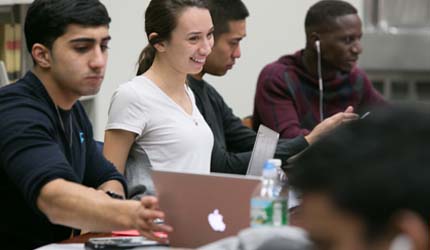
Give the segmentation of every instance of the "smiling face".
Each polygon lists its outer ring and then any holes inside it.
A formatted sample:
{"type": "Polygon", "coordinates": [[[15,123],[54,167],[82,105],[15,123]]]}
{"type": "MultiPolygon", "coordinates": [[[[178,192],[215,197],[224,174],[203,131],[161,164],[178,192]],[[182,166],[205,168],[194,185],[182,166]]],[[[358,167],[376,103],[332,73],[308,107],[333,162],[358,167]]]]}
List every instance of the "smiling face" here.
{"type": "Polygon", "coordinates": [[[240,58],[241,54],[240,42],[246,35],[246,20],[238,20],[236,21],[229,21],[229,32],[223,33],[218,36],[212,51],[208,58],[206,63],[204,67],[203,73],[208,73],[213,75],[220,76],[225,75],[227,71],[231,69],[235,63],[236,59],[240,58]]]}
{"type": "Polygon", "coordinates": [[[104,76],[108,55],[107,51],[110,38],[107,26],[91,27],[86,27],[72,24],[67,27],[65,34],[57,38],[52,45],[52,49],[47,52],[49,64],[42,67],[49,68],[50,78],[63,97],[77,98],[81,96],[96,94],[99,90],[104,76]]]}
{"type": "Polygon", "coordinates": [[[361,39],[362,35],[362,26],[360,18],[355,14],[350,14],[336,18],[332,26],[326,31],[319,34],[320,43],[321,45],[322,65],[327,70],[340,70],[346,72],[350,72],[353,67],[355,66],[360,54],[362,53],[361,39]]]}
{"type": "Polygon", "coordinates": [[[190,7],[183,10],[181,14],[179,14],[176,28],[173,30],[169,41],[162,42],[162,50],[159,50],[159,55],[162,60],[167,61],[173,69],[183,74],[198,74],[202,69],[207,57],[210,53],[213,45],[213,26],[211,17],[209,12],[207,9],[192,7],[190,7]]]}

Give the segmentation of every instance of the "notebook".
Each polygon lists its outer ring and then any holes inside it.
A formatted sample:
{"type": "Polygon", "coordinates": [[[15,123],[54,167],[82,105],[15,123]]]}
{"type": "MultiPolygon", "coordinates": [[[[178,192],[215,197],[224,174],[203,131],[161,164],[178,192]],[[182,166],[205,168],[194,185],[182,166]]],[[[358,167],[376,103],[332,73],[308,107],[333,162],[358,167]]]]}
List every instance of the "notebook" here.
{"type": "Polygon", "coordinates": [[[166,217],[165,219],[166,223],[174,227],[174,232],[169,234],[170,245],[174,247],[182,247],[195,248],[229,236],[235,235],[242,229],[249,227],[250,219],[250,200],[252,193],[260,182],[259,177],[249,176],[218,174],[197,174],[173,172],[157,170],[152,170],[152,176],[159,201],[160,209],[165,212],[166,217]]]}
{"type": "Polygon", "coordinates": [[[261,176],[262,172],[263,166],[266,160],[273,158],[275,153],[279,137],[279,133],[278,133],[263,125],[260,125],[257,134],[256,139],[251,156],[246,175],[261,176]]]}

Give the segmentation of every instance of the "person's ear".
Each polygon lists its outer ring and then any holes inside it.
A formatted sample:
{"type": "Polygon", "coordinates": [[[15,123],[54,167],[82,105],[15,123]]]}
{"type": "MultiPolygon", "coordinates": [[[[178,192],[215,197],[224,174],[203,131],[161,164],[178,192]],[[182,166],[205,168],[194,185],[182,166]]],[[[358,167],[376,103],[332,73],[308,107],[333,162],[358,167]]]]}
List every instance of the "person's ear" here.
{"type": "Polygon", "coordinates": [[[31,53],[36,65],[40,66],[42,68],[49,68],[51,64],[51,60],[50,51],[47,47],[39,43],[34,43],[36,44],[33,44],[31,53]]]}
{"type": "Polygon", "coordinates": [[[310,36],[310,41],[314,49],[317,50],[317,41],[320,41],[320,35],[317,33],[316,32],[312,32],[310,36]]]}
{"type": "MultiPolygon", "coordinates": [[[[165,50],[165,42],[163,41],[158,41],[160,42],[156,42],[151,45],[159,52],[164,52],[165,50]]],[[[148,38],[149,41],[156,41],[158,36],[159,36],[158,33],[154,32],[150,34],[148,38]]]]}
{"type": "Polygon", "coordinates": [[[410,211],[402,211],[395,216],[393,225],[396,232],[398,232],[397,236],[393,240],[391,245],[390,250],[395,250],[399,249],[406,250],[429,250],[429,236],[428,225],[424,221],[422,217],[415,213],[410,211]]]}

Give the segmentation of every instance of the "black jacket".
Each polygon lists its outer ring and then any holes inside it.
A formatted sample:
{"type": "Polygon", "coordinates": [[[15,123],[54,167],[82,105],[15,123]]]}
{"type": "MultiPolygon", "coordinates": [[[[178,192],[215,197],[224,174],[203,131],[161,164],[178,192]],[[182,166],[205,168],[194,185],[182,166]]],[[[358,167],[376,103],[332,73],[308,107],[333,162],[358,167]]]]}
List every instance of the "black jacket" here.
{"type": "Polygon", "coordinates": [[[33,249],[42,245],[67,239],[71,234],[72,228],[52,224],[48,219],[37,207],[37,198],[42,187],[50,181],[60,178],[90,187],[96,188],[108,180],[118,180],[125,186],[125,181],[112,164],[105,159],[97,148],[94,140],[91,125],[80,102],[76,102],[70,111],[56,111],[55,106],[43,85],[35,75],[30,72],[16,83],[8,85],[0,89],[0,189],[2,196],[0,211],[1,216],[0,239],[2,243],[2,249],[33,249]],[[63,120],[63,124],[59,120],[60,115],[63,120]]]}
{"type": "MultiPolygon", "coordinates": [[[[234,115],[231,108],[225,103],[221,95],[209,84],[203,80],[198,80],[189,76],[188,83],[194,94],[196,99],[196,104],[212,131],[214,136],[214,144],[211,159],[211,171],[215,172],[245,174],[249,163],[256,136],[255,131],[243,125],[241,119],[234,115]]],[[[277,149],[275,154],[275,158],[279,158],[285,163],[288,158],[298,153],[309,145],[302,135],[293,139],[280,139],[278,143],[277,149]]]]}

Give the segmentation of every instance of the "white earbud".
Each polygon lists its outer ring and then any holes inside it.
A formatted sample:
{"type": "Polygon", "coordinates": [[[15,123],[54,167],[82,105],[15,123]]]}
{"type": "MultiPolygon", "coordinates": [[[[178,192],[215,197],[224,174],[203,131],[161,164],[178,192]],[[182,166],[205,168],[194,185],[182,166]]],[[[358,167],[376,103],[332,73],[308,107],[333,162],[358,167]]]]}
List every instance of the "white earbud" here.
{"type": "Polygon", "coordinates": [[[317,40],[316,39],[315,44],[317,51],[317,53],[320,54],[321,53],[320,48],[320,42],[321,41],[317,40]]]}
{"type": "Polygon", "coordinates": [[[396,236],[392,242],[390,247],[389,250],[410,250],[414,249],[412,241],[410,237],[404,234],[399,234],[401,235],[396,236]]]}

